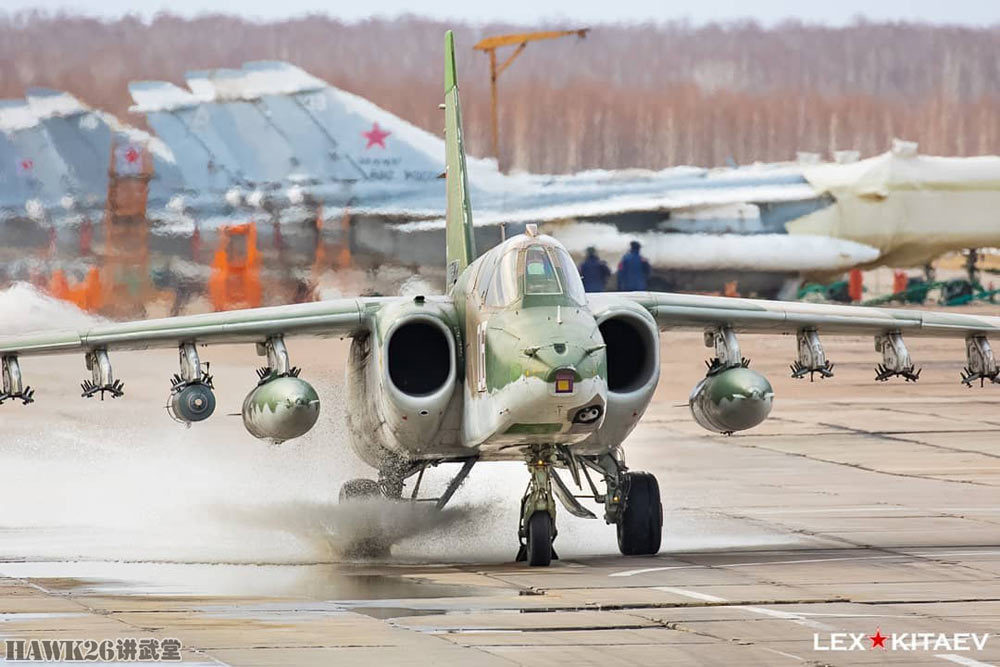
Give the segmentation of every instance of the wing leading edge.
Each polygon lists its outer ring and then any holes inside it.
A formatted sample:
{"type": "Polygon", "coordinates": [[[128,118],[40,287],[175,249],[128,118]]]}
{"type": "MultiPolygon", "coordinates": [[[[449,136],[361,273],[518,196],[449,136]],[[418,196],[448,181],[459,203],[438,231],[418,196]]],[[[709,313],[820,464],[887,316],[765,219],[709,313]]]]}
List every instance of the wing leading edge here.
{"type": "Polygon", "coordinates": [[[250,309],[177,317],[95,325],[85,330],[56,332],[43,332],[0,339],[0,356],[30,356],[98,349],[115,350],[137,350],[172,347],[185,343],[228,343],[259,342],[274,335],[310,335],[324,337],[350,336],[368,329],[368,320],[386,303],[400,300],[406,297],[340,299],[311,303],[250,309]]]}
{"type": "Polygon", "coordinates": [[[607,300],[624,299],[637,303],[651,313],[661,330],[700,330],[722,326],[731,328],[735,332],[793,334],[803,329],[814,329],[821,333],[849,335],[873,335],[896,332],[910,336],[959,338],[979,334],[1000,333],[1000,317],[927,311],[776,301],[652,292],[590,294],[592,304],[598,305],[607,300]]]}

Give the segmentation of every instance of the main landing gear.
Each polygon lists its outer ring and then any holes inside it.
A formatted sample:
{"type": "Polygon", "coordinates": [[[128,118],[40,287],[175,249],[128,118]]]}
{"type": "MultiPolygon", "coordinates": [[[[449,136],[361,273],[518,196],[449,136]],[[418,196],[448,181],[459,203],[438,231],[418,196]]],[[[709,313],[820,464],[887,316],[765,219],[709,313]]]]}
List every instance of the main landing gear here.
{"type": "Polygon", "coordinates": [[[378,484],[375,480],[360,478],[350,480],[344,483],[339,492],[339,502],[343,503],[352,501],[376,498],[381,496],[382,492],[378,484]]]}
{"type": "Polygon", "coordinates": [[[629,472],[624,474],[625,502],[617,523],[617,534],[619,549],[623,555],[649,555],[658,553],[661,544],[662,530],[662,510],[658,482],[652,474],[644,472],[629,472]]]}
{"type": "Polygon", "coordinates": [[[564,446],[534,445],[526,452],[526,460],[531,476],[521,504],[521,514],[518,534],[520,545],[516,560],[534,566],[548,566],[553,559],[559,559],[552,545],[558,533],[556,526],[556,498],[574,516],[593,519],[597,517],[579,503],[578,498],[590,497],[605,506],[605,522],[616,525],[619,549],[624,555],[652,555],[659,551],[662,535],[662,507],[657,479],[650,473],[628,471],[620,457],[609,454],[598,456],[577,456],[564,446]],[[591,493],[578,496],[573,494],[556,471],[556,466],[567,468],[578,488],[583,489],[582,481],[586,480],[591,493]],[[601,474],[606,486],[606,493],[600,493],[590,474],[590,469],[601,474]]]}
{"type": "MultiPolygon", "coordinates": [[[[379,473],[379,480],[360,478],[350,480],[344,483],[339,492],[339,503],[343,505],[382,498],[393,501],[432,502],[436,511],[443,510],[454,494],[465,480],[478,458],[462,459],[463,466],[452,479],[442,494],[436,498],[417,498],[424,473],[427,467],[438,465],[444,461],[425,461],[410,463],[397,460],[385,462],[379,473]],[[409,499],[404,499],[402,495],[405,480],[414,475],[418,475],[409,499]]],[[[386,557],[390,555],[391,537],[376,534],[360,537],[346,547],[345,552],[350,556],[371,557],[386,557]]],[[[364,511],[378,511],[375,507],[364,511]]]]}
{"type": "MultiPolygon", "coordinates": [[[[627,470],[618,451],[601,455],[578,455],[562,445],[531,445],[525,449],[525,460],[531,477],[521,501],[518,531],[519,549],[515,559],[531,566],[546,566],[559,558],[553,546],[558,533],[556,526],[556,499],[571,514],[580,518],[597,519],[596,515],[579,502],[579,498],[590,498],[603,505],[605,522],[616,526],[619,550],[625,555],[653,555],[659,551],[662,537],[662,508],[658,483],[653,474],[627,470]],[[575,494],[560,477],[557,467],[568,470],[574,484],[583,493],[575,494]],[[605,493],[600,493],[591,472],[599,474],[605,485],[605,493]]],[[[411,463],[395,462],[382,468],[378,480],[356,479],[346,482],[340,490],[340,503],[383,497],[398,501],[432,502],[437,510],[443,509],[467,477],[477,458],[463,459],[463,465],[438,498],[417,498],[426,467],[438,465],[443,460],[411,463]],[[404,499],[402,493],[405,479],[417,475],[409,499],[404,499]]],[[[383,540],[369,539],[355,553],[366,555],[388,555],[390,545],[383,540]]]]}

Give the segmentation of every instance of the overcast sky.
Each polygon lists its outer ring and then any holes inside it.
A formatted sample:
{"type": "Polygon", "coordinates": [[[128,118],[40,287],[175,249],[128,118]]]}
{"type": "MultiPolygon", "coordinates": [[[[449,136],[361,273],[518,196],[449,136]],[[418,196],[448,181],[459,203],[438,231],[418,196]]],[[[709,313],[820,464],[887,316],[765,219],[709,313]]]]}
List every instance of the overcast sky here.
{"type": "Polygon", "coordinates": [[[793,16],[806,21],[842,25],[861,15],[873,20],[899,20],[970,25],[1000,25],[1000,2],[993,0],[841,0],[834,2],[822,0],[697,0],[693,2],[674,2],[659,0],[544,0],[501,0],[493,2],[471,2],[467,0],[425,0],[418,2],[399,0],[208,0],[148,0],[142,3],[131,0],[96,0],[81,8],[82,3],[63,0],[1,0],[0,10],[15,11],[26,9],[57,10],[67,8],[93,15],[116,17],[128,12],[148,17],[162,9],[189,16],[209,11],[230,13],[257,19],[275,19],[319,11],[346,20],[357,20],[373,16],[394,16],[407,12],[442,19],[458,19],[479,23],[496,19],[524,23],[557,18],[572,23],[628,22],[687,18],[697,23],[751,17],[765,24],[771,24],[793,16]]]}

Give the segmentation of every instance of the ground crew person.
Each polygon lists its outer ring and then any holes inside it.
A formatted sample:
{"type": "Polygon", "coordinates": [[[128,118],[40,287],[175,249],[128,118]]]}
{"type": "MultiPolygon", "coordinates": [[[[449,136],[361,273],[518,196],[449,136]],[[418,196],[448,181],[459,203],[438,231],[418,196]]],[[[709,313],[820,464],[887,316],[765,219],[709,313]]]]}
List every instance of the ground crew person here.
{"type": "Polygon", "coordinates": [[[579,270],[586,292],[601,292],[605,291],[607,281],[611,273],[607,263],[598,257],[595,247],[591,246],[586,249],[586,257],[579,267],[579,270]]]}
{"type": "Polygon", "coordinates": [[[639,291],[648,289],[648,280],[650,273],[650,264],[640,253],[641,244],[633,239],[630,243],[630,250],[622,257],[617,270],[617,285],[619,291],[639,291]]]}

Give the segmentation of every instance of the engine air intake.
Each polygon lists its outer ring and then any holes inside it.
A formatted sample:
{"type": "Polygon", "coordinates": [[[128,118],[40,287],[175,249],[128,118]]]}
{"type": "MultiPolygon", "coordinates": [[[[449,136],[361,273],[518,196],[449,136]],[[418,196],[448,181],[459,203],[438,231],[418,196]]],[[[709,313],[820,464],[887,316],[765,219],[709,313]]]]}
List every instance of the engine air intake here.
{"type": "Polygon", "coordinates": [[[655,355],[653,346],[657,344],[647,324],[634,317],[622,315],[608,318],[598,326],[606,345],[608,372],[608,391],[619,393],[628,393],[639,389],[647,383],[655,371],[655,355]]]}
{"type": "Polygon", "coordinates": [[[439,389],[447,382],[451,369],[450,347],[446,332],[440,327],[426,321],[419,320],[406,323],[398,327],[392,332],[388,347],[388,368],[389,376],[394,386],[403,393],[412,396],[423,396],[431,394],[439,389]]]}

